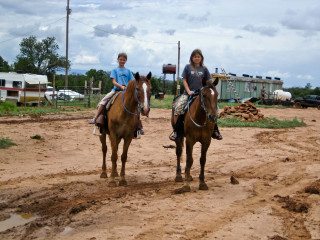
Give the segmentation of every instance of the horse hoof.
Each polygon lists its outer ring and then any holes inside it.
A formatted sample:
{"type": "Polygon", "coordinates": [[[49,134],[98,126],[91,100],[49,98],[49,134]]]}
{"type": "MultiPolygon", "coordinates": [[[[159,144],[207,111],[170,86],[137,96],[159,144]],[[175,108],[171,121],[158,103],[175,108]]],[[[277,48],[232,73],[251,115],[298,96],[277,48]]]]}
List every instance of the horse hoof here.
{"type": "Polygon", "coordinates": [[[116,181],[110,181],[108,184],[109,187],[116,187],[117,185],[116,181]]]}
{"type": "Polygon", "coordinates": [[[189,178],[186,178],[186,181],[193,181],[193,178],[190,174],[189,178]]]}
{"type": "Polygon", "coordinates": [[[120,180],[119,182],[119,186],[127,186],[127,181],[125,180],[120,180]]]}
{"type": "Polygon", "coordinates": [[[199,186],[199,190],[208,190],[208,187],[206,183],[200,183],[199,186]]]}
{"type": "Polygon", "coordinates": [[[183,179],[181,175],[177,175],[175,179],[175,182],[183,182],[183,179]]]}
{"type": "Polygon", "coordinates": [[[186,192],[190,192],[191,190],[190,186],[184,185],[186,186],[181,187],[183,188],[179,188],[175,190],[174,189],[174,194],[181,194],[186,192]]]}
{"type": "Polygon", "coordinates": [[[107,178],[107,173],[106,172],[102,172],[100,176],[100,178],[107,178]]]}

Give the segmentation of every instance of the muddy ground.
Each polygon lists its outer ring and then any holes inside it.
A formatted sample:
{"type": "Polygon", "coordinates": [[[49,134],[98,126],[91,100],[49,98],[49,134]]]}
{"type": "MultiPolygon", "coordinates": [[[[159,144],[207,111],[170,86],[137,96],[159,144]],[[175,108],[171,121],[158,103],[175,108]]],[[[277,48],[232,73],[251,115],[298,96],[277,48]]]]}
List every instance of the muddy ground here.
{"type": "MultiPolygon", "coordinates": [[[[170,119],[170,110],[160,109],[152,109],[149,118],[142,118],[145,134],[140,140],[134,140],[130,146],[126,171],[128,186],[108,187],[108,179],[100,179],[102,159],[101,146],[98,137],[92,134],[93,127],[87,123],[95,111],[68,113],[58,115],[7,117],[0,117],[0,138],[9,138],[18,145],[5,149],[0,149],[0,239],[84,239],[88,240],[103,239],[179,239],[183,240],[206,239],[250,239],[280,240],[285,239],[320,239],[320,110],[310,109],[260,109],[265,116],[292,120],[295,116],[299,120],[303,119],[307,127],[284,129],[232,128],[221,128],[223,141],[213,140],[208,153],[205,175],[209,190],[205,191],[198,190],[200,144],[195,146],[192,173],[194,179],[189,193],[175,194],[175,190],[183,186],[183,183],[175,183],[175,150],[168,136],[171,132],[170,119]],[[231,176],[240,182],[232,185],[231,176]],[[37,135],[41,136],[40,140],[29,138],[37,135]]],[[[108,174],[110,177],[110,151],[107,155],[108,174]]],[[[118,160],[118,167],[122,166],[118,160]]]]}

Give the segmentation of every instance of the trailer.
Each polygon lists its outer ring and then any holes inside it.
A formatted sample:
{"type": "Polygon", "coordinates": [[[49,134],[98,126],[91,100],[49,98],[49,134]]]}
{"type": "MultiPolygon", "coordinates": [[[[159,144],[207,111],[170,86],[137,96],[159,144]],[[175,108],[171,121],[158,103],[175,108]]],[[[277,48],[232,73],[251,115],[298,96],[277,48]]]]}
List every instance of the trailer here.
{"type": "Polygon", "coordinates": [[[230,74],[222,73],[223,74],[216,73],[211,74],[212,78],[219,78],[220,81],[216,87],[219,94],[219,101],[237,100],[238,101],[242,99],[254,98],[261,99],[273,99],[273,91],[282,89],[283,81],[277,80],[264,79],[260,76],[255,77],[251,76],[247,77],[247,74],[242,74],[246,76],[239,77],[234,74],[228,73],[230,74]]]}
{"type": "Polygon", "coordinates": [[[0,72],[0,99],[2,103],[7,101],[15,103],[18,105],[25,104],[29,104],[36,105],[45,100],[44,94],[46,90],[48,84],[48,80],[46,75],[27,74],[28,73],[22,74],[14,72],[4,73],[6,72],[0,72]]]}

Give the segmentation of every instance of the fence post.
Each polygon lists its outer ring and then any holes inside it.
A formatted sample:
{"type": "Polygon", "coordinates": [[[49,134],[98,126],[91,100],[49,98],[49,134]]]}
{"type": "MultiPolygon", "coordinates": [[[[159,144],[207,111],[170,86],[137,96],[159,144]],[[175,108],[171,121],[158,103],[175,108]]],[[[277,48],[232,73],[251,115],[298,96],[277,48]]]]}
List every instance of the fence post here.
{"type": "Polygon", "coordinates": [[[99,90],[98,97],[98,101],[100,101],[101,97],[101,90],[102,86],[102,82],[100,79],[99,84],[99,90]]]}
{"type": "Polygon", "coordinates": [[[88,105],[89,109],[91,106],[91,97],[93,94],[93,88],[92,90],[93,86],[93,77],[90,78],[89,88],[89,92],[88,105]]]}
{"type": "Polygon", "coordinates": [[[52,103],[52,107],[54,107],[54,105],[56,109],[57,107],[57,102],[55,94],[56,90],[55,89],[55,74],[53,74],[53,88],[52,103]],[[56,103],[56,106],[55,105],[56,103]]]}

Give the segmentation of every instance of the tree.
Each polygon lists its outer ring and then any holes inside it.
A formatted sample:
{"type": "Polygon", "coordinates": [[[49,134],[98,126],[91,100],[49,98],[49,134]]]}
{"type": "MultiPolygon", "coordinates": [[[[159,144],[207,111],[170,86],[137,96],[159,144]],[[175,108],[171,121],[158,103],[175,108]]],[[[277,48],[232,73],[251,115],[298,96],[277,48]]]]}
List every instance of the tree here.
{"type": "Polygon", "coordinates": [[[112,81],[110,77],[110,72],[106,72],[102,70],[90,69],[87,73],[86,71],[86,75],[89,81],[93,76],[93,85],[94,87],[98,87],[98,82],[101,81],[102,81],[101,85],[101,89],[102,93],[106,93],[110,91],[114,86],[113,87],[112,81]]]}
{"type": "Polygon", "coordinates": [[[11,67],[9,65],[7,61],[5,61],[0,55],[0,72],[7,72],[11,71],[11,67]]]}
{"type": "Polygon", "coordinates": [[[311,89],[312,88],[311,83],[307,83],[305,87],[307,89],[311,89]]]}
{"type": "Polygon", "coordinates": [[[17,61],[14,65],[15,71],[21,70],[29,73],[50,75],[50,76],[58,70],[62,70],[66,68],[66,65],[69,69],[70,65],[69,60],[67,65],[65,56],[60,56],[57,52],[59,48],[58,44],[55,41],[55,37],[48,37],[39,42],[35,36],[31,36],[28,38],[24,38],[20,44],[20,53],[17,57],[17,61]]]}

